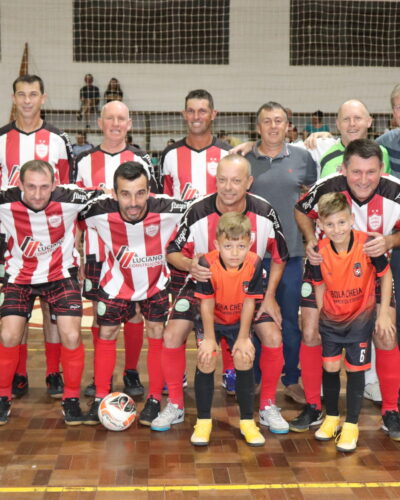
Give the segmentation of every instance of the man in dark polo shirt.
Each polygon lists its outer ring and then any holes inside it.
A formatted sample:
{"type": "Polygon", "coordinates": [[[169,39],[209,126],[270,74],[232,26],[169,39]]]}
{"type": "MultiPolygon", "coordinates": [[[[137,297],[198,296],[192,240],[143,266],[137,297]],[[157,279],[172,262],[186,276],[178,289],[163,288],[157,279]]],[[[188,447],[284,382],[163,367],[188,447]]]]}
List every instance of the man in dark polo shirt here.
{"type": "MultiPolygon", "coordinates": [[[[280,283],[277,290],[277,298],[283,318],[282,327],[285,367],[282,381],[285,386],[285,394],[297,402],[303,404],[305,400],[303,390],[298,383],[300,373],[298,368],[301,334],[298,324],[298,316],[303,267],[302,260],[304,253],[301,234],[293,216],[293,209],[301,193],[302,187],[312,185],[317,180],[317,166],[308,151],[285,143],[285,137],[288,129],[289,123],[285,108],[276,102],[268,102],[260,107],[257,113],[257,130],[262,139],[253,146],[252,151],[245,156],[251,164],[254,181],[250,189],[251,192],[268,200],[277,211],[281,220],[284,235],[287,242],[290,256],[280,283]]],[[[269,271],[271,256],[266,254],[264,260],[264,267],[269,271]]]]}

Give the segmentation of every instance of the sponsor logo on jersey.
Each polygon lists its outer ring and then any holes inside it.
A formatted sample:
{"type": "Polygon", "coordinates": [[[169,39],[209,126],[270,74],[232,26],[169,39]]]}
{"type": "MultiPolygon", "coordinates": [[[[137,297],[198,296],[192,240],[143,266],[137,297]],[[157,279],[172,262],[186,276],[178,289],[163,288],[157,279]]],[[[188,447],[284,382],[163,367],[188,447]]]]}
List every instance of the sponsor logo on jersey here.
{"type": "Polygon", "coordinates": [[[121,268],[127,269],[128,268],[141,268],[156,267],[164,263],[164,255],[160,254],[149,256],[138,256],[134,251],[130,249],[126,246],[122,246],[119,250],[116,256],[117,261],[120,263],[121,268]]]}
{"type": "Polygon", "coordinates": [[[48,222],[51,227],[56,228],[60,226],[62,222],[62,217],[59,215],[53,215],[48,218],[48,222]]]}
{"type": "Polygon", "coordinates": [[[358,262],[353,265],[353,273],[355,277],[361,277],[362,275],[362,270],[361,263],[358,263],[358,262]]]}
{"type": "Polygon", "coordinates": [[[145,227],[145,232],[147,236],[154,237],[159,231],[159,225],[155,224],[150,225],[145,227]]]}
{"type": "Polygon", "coordinates": [[[78,191],[74,191],[72,199],[72,203],[73,202],[77,200],[83,201],[87,201],[87,198],[85,193],[78,191]]]}
{"type": "Polygon", "coordinates": [[[212,158],[211,160],[207,162],[207,171],[210,175],[215,177],[216,175],[217,168],[218,164],[218,159],[216,158],[212,158]]]}
{"type": "Polygon", "coordinates": [[[135,255],[136,255],[134,251],[132,251],[126,246],[122,246],[119,250],[116,256],[116,258],[122,268],[129,268],[132,260],[135,255]]]}
{"type": "Polygon", "coordinates": [[[382,223],[382,216],[377,213],[373,213],[368,219],[368,223],[369,227],[373,230],[376,230],[380,228],[382,223]]]}
{"type": "Polygon", "coordinates": [[[48,244],[43,244],[39,242],[34,240],[31,236],[26,236],[21,246],[21,251],[22,249],[23,255],[27,258],[32,258],[53,253],[55,249],[56,249],[62,245],[64,241],[64,237],[54,243],[48,244]]]}
{"type": "Polygon", "coordinates": [[[184,200],[191,200],[198,197],[199,196],[199,192],[196,188],[195,189],[189,181],[188,183],[186,183],[181,193],[181,199],[184,200]]]}
{"type": "Polygon", "coordinates": [[[9,186],[16,186],[19,180],[20,176],[20,165],[13,165],[13,166],[10,173],[8,183],[9,186]]]}
{"type": "Polygon", "coordinates": [[[36,144],[35,149],[36,154],[39,158],[43,158],[47,157],[49,149],[49,147],[47,143],[43,141],[40,141],[36,144]]]}
{"type": "Polygon", "coordinates": [[[187,203],[181,203],[173,202],[171,203],[170,212],[173,212],[174,210],[179,211],[181,212],[186,210],[187,206],[187,203]]]}

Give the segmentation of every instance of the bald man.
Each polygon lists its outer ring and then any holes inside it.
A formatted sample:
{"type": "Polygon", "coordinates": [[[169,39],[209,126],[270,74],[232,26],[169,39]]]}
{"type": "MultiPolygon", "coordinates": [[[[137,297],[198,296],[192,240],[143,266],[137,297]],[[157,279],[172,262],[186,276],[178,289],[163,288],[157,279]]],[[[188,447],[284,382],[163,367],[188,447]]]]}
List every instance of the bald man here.
{"type": "MultiPolygon", "coordinates": [[[[143,165],[147,172],[150,180],[150,187],[152,192],[157,192],[157,185],[153,174],[150,156],[136,146],[128,145],[126,141],[127,133],[132,129],[132,120],[129,115],[129,109],[125,104],[119,101],[111,101],[103,106],[98,122],[99,127],[103,133],[103,138],[100,145],[87,152],[82,153],[77,159],[77,177],[76,182],[78,186],[102,188],[106,192],[111,192],[114,173],[120,164],[130,161],[136,161],[143,165]]],[[[133,397],[144,395],[144,388],[140,381],[137,366],[143,341],[143,322],[141,314],[136,314],[124,327],[125,351],[124,392],[133,397]]],[[[99,239],[95,231],[89,229],[85,234],[85,252],[86,257],[83,296],[88,299],[93,301],[93,323],[92,330],[94,347],[96,347],[99,329],[96,316],[97,304],[97,293],[102,264],[105,258],[104,245],[99,239]]],[[[90,384],[85,390],[85,396],[95,396],[95,384],[90,384]]]]}

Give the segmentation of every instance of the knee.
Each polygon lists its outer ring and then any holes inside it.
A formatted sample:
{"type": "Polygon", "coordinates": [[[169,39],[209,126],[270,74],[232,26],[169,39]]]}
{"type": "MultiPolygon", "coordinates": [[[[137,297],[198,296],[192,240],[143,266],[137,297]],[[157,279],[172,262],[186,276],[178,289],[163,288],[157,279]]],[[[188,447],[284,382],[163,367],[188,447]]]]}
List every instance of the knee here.
{"type": "Polygon", "coordinates": [[[244,371],[250,370],[253,366],[254,360],[254,356],[251,360],[248,356],[243,356],[239,353],[235,353],[234,357],[233,355],[233,360],[235,369],[239,370],[244,371]]]}
{"type": "Polygon", "coordinates": [[[161,323],[152,322],[151,324],[147,323],[146,324],[146,332],[148,337],[150,338],[159,339],[163,338],[164,329],[164,325],[165,324],[161,323]]]}
{"type": "Polygon", "coordinates": [[[215,358],[209,363],[204,363],[199,360],[197,362],[197,366],[198,370],[205,374],[209,374],[214,372],[216,368],[216,365],[215,358]]]}
{"type": "Polygon", "coordinates": [[[173,349],[174,348],[178,348],[183,345],[187,338],[188,334],[187,330],[180,327],[172,322],[171,322],[164,328],[163,338],[165,347],[173,349]]]}

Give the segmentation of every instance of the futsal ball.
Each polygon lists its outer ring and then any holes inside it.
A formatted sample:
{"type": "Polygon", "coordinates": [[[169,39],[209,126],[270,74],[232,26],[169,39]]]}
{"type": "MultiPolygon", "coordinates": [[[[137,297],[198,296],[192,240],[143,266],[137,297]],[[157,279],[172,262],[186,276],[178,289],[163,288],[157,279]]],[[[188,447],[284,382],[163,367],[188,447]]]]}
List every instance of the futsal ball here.
{"type": "Polygon", "coordinates": [[[124,393],[118,392],[114,392],[107,395],[100,403],[98,413],[100,421],[107,429],[114,431],[123,431],[130,427],[136,418],[136,407],[132,398],[124,393]]]}

